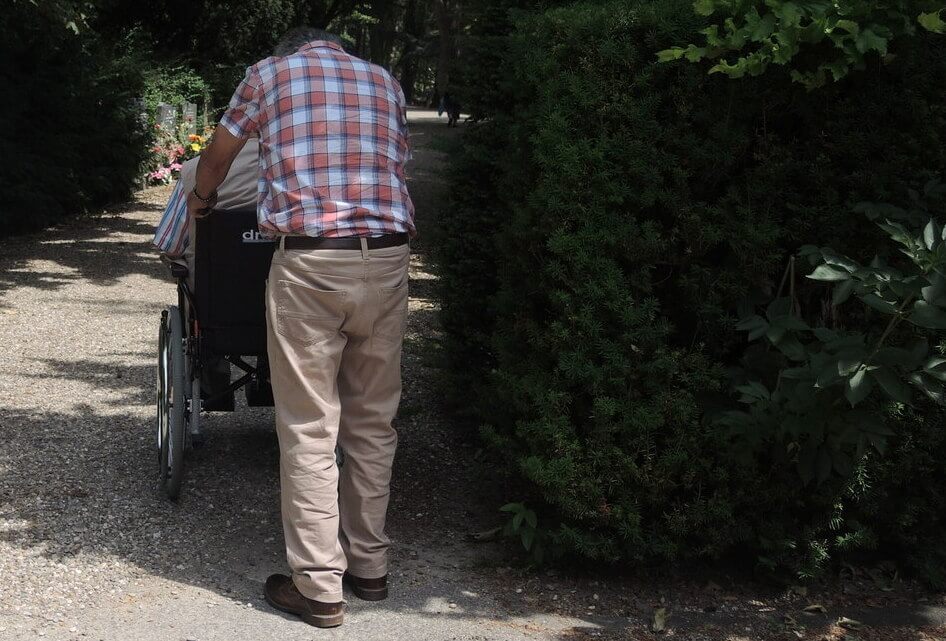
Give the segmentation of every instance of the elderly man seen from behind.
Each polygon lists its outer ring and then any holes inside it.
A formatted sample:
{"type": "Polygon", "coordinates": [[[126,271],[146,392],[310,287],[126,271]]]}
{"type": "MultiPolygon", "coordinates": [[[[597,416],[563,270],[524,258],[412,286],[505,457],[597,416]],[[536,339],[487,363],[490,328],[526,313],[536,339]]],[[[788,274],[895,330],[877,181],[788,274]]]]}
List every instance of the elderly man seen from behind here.
{"type": "Polygon", "coordinates": [[[200,162],[187,207],[201,216],[219,201],[218,187],[248,138],[260,136],[260,231],[278,239],[266,291],[269,356],[279,442],[283,525],[290,576],[270,575],[263,591],[270,604],[320,628],[338,626],[344,621],[343,578],[357,597],[378,601],[388,595],[386,516],[397,435],[391,425],[401,396],[400,357],[407,315],[409,238],[414,232],[414,212],[403,169],[409,157],[405,99],[400,87],[386,70],[345,53],[337,36],[315,30],[298,30],[287,36],[283,52],[249,67],[200,162]],[[335,461],[336,440],[346,455],[340,472],[335,461]]]}

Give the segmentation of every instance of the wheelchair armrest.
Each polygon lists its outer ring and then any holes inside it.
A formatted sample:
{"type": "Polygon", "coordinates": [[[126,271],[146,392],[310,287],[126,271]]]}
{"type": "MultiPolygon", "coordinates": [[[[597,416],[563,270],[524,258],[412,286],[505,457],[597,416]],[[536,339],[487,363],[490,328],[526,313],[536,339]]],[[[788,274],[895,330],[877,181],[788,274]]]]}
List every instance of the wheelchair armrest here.
{"type": "Polygon", "coordinates": [[[170,263],[169,265],[171,273],[173,278],[178,279],[182,279],[187,277],[189,272],[188,267],[179,263],[170,263]]]}
{"type": "Polygon", "coordinates": [[[171,257],[162,253],[160,257],[161,261],[168,267],[174,279],[183,279],[188,277],[189,270],[187,265],[179,261],[180,259],[171,257]]]}

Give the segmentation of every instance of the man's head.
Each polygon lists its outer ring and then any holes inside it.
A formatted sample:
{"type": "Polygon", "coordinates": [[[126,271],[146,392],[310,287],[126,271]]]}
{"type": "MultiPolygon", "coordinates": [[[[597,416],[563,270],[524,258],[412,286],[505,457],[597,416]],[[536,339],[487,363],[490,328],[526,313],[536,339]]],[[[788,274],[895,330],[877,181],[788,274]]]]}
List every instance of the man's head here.
{"type": "Polygon", "coordinates": [[[294,28],[285,34],[281,40],[276,46],[273,54],[278,57],[284,57],[293,54],[306,43],[314,41],[326,41],[342,45],[342,41],[340,37],[324,30],[304,26],[294,28]]]}

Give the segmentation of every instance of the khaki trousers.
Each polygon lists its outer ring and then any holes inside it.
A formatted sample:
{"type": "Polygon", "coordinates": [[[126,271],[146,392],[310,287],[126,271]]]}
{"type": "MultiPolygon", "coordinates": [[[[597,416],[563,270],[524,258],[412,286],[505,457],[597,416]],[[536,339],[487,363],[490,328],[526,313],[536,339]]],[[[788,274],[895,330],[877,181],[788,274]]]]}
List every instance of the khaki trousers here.
{"type": "Polygon", "coordinates": [[[346,570],[361,578],[378,578],[386,574],[389,542],[384,530],[397,436],[391,424],[399,403],[401,390],[400,363],[408,300],[408,246],[368,250],[363,242],[362,250],[283,250],[281,243],[274,255],[267,287],[268,347],[280,450],[281,507],[288,563],[298,590],[308,598],[328,603],[342,601],[342,575],[346,570]],[[340,471],[337,466],[334,451],[338,442],[346,456],[340,471]]]}

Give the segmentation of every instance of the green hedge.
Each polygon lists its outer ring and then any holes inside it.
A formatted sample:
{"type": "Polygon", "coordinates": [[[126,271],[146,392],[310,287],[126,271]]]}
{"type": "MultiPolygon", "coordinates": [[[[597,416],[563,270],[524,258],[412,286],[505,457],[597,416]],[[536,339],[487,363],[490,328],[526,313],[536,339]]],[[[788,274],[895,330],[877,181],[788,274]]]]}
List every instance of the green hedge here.
{"type": "MultiPolygon", "coordinates": [[[[945,468],[928,454],[933,434],[906,420],[892,455],[866,465],[863,478],[805,488],[794,469],[775,467],[764,449],[742,459],[705,417],[728,402],[729,368],[743,358],[746,340],[733,330],[740,311],[773,298],[788,257],[804,244],[830,245],[847,254],[870,257],[883,244],[872,226],[850,211],[859,200],[902,200],[907,188],[946,174],[946,108],[939,88],[946,86],[946,49],[941,40],[921,35],[900,45],[896,58],[817,92],[808,92],[779,72],[737,82],[709,75],[698,65],[657,64],[656,51],[687,42],[703,25],[688,1],[582,3],[518,16],[502,48],[506,79],[491,90],[491,118],[468,133],[455,180],[456,205],[447,212],[437,258],[444,281],[443,321],[456,394],[522,482],[515,498],[540,507],[540,529],[553,550],[592,558],[627,561],[680,560],[750,550],[763,565],[811,574],[835,553],[889,543],[913,548],[914,566],[922,566],[915,546],[942,536],[943,516],[934,495],[907,505],[892,498],[909,488],[905,468],[919,464],[941,479],[945,468]],[[899,523],[909,517],[918,524],[908,532],[899,523]]],[[[801,294],[813,305],[820,293],[808,289],[801,294]]]]}
{"type": "Polygon", "coordinates": [[[0,75],[3,86],[10,88],[0,102],[0,120],[8,124],[0,142],[0,155],[3,159],[0,172],[0,235],[38,229],[67,215],[72,215],[127,197],[138,180],[148,135],[139,118],[140,69],[133,59],[103,45],[90,31],[73,32],[54,12],[47,13],[27,2],[15,2],[0,14],[0,57],[4,62],[0,75]]]}

